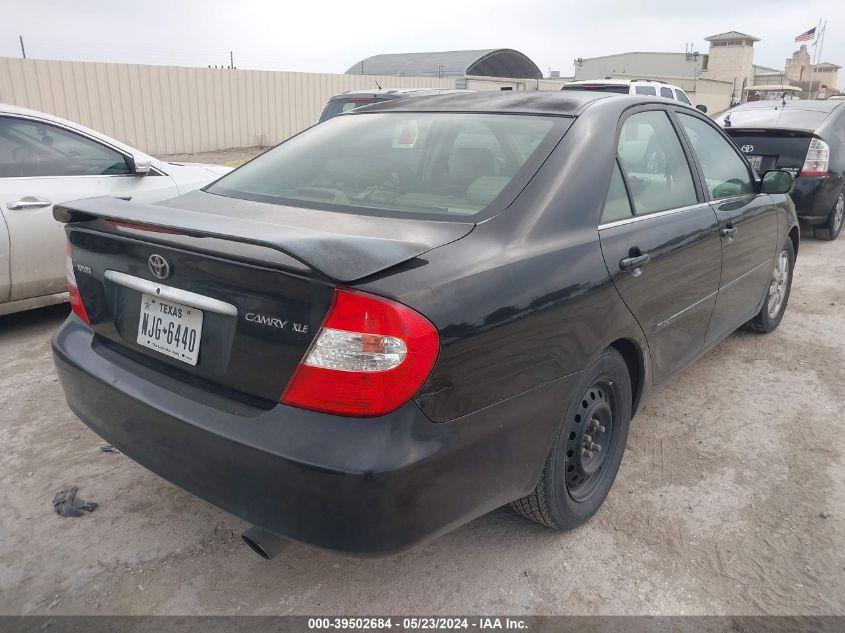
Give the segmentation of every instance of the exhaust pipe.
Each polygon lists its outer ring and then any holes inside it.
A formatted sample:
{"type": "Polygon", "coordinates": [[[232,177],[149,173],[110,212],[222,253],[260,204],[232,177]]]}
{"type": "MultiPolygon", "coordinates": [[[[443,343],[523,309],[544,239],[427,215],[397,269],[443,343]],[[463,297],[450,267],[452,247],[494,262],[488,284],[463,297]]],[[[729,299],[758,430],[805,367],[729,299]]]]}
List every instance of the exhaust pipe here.
{"type": "Polygon", "coordinates": [[[270,560],[280,552],[284,547],[286,543],[285,539],[260,528],[253,526],[246,530],[241,534],[241,538],[247,546],[260,556],[266,560],[270,560]]]}

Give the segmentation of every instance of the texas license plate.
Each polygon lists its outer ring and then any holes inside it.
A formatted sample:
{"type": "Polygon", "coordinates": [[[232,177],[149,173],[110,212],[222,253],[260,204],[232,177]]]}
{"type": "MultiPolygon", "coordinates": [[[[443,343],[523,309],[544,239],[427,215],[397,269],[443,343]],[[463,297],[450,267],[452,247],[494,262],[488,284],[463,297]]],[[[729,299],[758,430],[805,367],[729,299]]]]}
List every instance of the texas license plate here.
{"type": "Polygon", "coordinates": [[[758,171],[760,170],[762,163],[762,156],[754,155],[746,155],[749,162],[754,169],[758,171]]]}
{"type": "Polygon", "coordinates": [[[198,309],[165,300],[152,295],[143,294],[142,299],[137,339],[137,343],[163,354],[191,365],[197,365],[203,321],[203,313],[198,309]]]}

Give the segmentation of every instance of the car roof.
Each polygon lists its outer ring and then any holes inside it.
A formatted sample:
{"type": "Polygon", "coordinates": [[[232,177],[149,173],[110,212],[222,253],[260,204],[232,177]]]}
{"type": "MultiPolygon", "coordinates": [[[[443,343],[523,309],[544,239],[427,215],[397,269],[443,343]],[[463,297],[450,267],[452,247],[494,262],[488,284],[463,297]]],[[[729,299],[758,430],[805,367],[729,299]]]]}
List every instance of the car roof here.
{"type": "Polygon", "coordinates": [[[649,84],[682,90],[679,86],[662,81],[645,79],[595,79],[593,80],[578,80],[566,82],[563,86],[594,85],[607,85],[626,86],[640,84],[649,84]]]}
{"type": "Polygon", "coordinates": [[[591,103],[606,99],[629,100],[631,104],[643,104],[642,97],[599,92],[581,91],[555,91],[489,91],[456,93],[428,96],[412,99],[398,99],[379,102],[356,109],[344,114],[344,116],[386,111],[445,112],[501,113],[576,116],[591,103]]]}
{"type": "MultiPolygon", "coordinates": [[[[787,100],[787,107],[791,109],[797,109],[811,111],[817,111],[830,113],[835,109],[844,105],[840,100],[787,100]]],[[[783,107],[781,98],[776,100],[758,101],[748,102],[734,108],[733,111],[760,109],[770,109],[783,107]]]]}
{"type": "Polygon", "coordinates": [[[833,112],[839,110],[845,112],[845,101],[813,100],[779,100],[749,102],[730,109],[717,118],[717,122],[729,131],[739,129],[784,129],[811,132],[819,130],[830,117],[833,112]]]}
{"type": "Polygon", "coordinates": [[[358,97],[367,97],[387,99],[396,99],[411,96],[422,96],[432,94],[447,94],[459,92],[472,92],[467,90],[439,88],[404,88],[402,89],[371,89],[351,90],[338,94],[332,96],[329,100],[335,100],[358,97]]]}

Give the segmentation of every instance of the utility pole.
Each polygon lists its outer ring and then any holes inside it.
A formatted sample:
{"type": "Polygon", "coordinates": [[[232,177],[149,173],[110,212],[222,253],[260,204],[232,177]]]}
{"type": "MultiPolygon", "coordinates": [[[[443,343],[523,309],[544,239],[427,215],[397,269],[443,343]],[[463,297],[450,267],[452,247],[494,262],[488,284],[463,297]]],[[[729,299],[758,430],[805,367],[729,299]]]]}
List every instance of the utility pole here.
{"type": "Polygon", "coordinates": [[[23,59],[26,59],[26,54],[23,40],[22,35],[19,35],[19,39],[22,56],[23,59]]]}
{"type": "Polygon", "coordinates": [[[233,53],[234,52],[230,51],[230,69],[234,69],[233,58],[233,53]]]}

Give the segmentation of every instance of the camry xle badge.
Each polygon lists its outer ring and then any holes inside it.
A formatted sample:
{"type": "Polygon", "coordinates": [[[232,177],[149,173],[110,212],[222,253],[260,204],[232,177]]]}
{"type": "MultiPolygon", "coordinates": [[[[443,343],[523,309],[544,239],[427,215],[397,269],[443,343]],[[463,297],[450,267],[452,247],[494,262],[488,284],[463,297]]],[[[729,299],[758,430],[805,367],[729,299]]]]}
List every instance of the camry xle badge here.
{"type": "Polygon", "coordinates": [[[276,317],[251,312],[247,312],[244,317],[246,321],[272,327],[283,330],[288,329],[298,333],[308,333],[308,325],[281,319],[276,317]]]}
{"type": "Polygon", "coordinates": [[[148,267],[153,276],[161,280],[168,278],[171,273],[171,266],[168,260],[162,256],[157,254],[152,254],[148,259],[148,267]]]}
{"type": "Polygon", "coordinates": [[[751,145],[743,145],[740,150],[744,153],[749,153],[753,151],[754,147],[751,145]]]}

